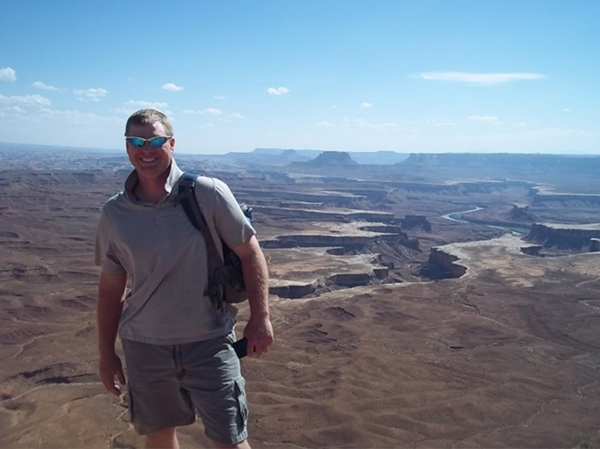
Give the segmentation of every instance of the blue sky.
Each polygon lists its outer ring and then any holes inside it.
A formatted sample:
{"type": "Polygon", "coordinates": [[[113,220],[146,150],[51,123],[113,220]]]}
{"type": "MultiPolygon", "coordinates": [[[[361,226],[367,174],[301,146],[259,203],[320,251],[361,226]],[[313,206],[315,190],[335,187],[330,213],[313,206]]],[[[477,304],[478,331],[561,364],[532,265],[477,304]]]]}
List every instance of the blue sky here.
{"type": "Polygon", "coordinates": [[[177,151],[188,153],[220,153],[251,150],[257,147],[328,149],[355,151],[394,150],[400,152],[526,152],[600,154],[600,25],[600,2],[596,0],[418,0],[178,1],[130,1],[1,0],[0,5],[0,141],[115,149],[124,148],[123,127],[128,114],[143,107],[157,107],[173,117],[177,151]]]}

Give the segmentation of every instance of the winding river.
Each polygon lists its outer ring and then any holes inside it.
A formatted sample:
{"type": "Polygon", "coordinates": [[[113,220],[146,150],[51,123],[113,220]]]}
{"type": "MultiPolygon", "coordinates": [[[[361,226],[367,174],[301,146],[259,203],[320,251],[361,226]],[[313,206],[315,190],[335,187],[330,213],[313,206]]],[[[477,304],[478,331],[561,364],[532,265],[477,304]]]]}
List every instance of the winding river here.
{"type": "Polygon", "coordinates": [[[514,235],[523,235],[523,229],[515,230],[517,229],[507,227],[475,222],[464,219],[463,215],[485,209],[485,208],[478,206],[472,209],[462,211],[452,212],[441,216],[441,218],[456,222],[461,223],[477,224],[486,226],[491,228],[500,229],[513,234],[514,235]]]}

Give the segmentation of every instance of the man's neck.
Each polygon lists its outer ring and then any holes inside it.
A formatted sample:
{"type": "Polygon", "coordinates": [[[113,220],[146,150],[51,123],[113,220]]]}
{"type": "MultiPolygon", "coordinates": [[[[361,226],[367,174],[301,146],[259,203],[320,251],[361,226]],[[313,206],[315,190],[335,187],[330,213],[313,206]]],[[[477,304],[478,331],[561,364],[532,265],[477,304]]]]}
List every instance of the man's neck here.
{"type": "Polygon", "coordinates": [[[167,176],[162,176],[159,178],[146,178],[140,177],[133,190],[134,195],[139,201],[150,202],[156,204],[166,196],[168,192],[166,191],[165,186],[167,176]]]}

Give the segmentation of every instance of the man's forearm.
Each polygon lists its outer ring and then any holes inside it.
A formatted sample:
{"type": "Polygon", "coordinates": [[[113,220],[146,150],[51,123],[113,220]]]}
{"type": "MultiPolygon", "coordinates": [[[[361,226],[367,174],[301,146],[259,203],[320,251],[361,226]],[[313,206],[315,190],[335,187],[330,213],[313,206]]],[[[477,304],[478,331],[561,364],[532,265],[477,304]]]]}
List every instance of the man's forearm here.
{"type": "Polygon", "coordinates": [[[123,304],[121,301],[115,302],[114,300],[107,298],[103,298],[99,294],[98,305],[97,318],[99,342],[99,347],[100,355],[107,354],[114,352],[115,343],[117,335],[119,321],[122,312],[123,304]]]}
{"type": "Polygon", "coordinates": [[[97,319],[99,346],[100,356],[105,355],[112,354],[114,351],[118,328],[119,323],[123,308],[123,302],[126,280],[126,275],[109,277],[104,274],[101,278],[98,295],[97,312],[97,319]]]}
{"type": "Polygon", "coordinates": [[[268,269],[266,261],[261,249],[257,244],[257,249],[244,259],[242,261],[242,267],[246,289],[248,293],[248,297],[251,315],[257,317],[261,316],[264,317],[269,317],[268,294],[268,269]]]}

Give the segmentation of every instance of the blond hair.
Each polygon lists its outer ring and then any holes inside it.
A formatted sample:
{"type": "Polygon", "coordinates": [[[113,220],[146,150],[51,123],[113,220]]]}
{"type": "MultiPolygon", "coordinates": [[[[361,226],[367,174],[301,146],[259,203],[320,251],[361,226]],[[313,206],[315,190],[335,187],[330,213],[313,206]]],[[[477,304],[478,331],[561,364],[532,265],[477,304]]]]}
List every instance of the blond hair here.
{"type": "Polygon", "coordinates": [[[133,113],[128,119],[126,123],[125,134],[128,137],[131,125],[138,125],[153,124],[157,122],[162,124],[168,136],[173,136],[173,129],[169,118],[163,113],[155,109],[142,109],[133,113]]]}

